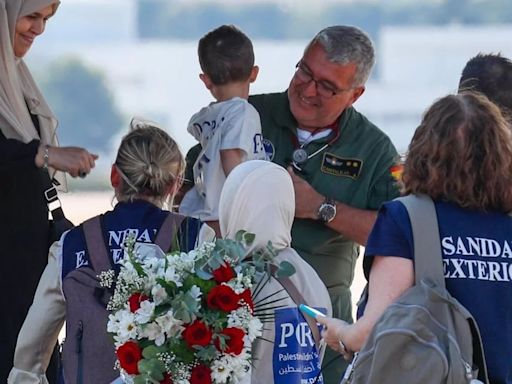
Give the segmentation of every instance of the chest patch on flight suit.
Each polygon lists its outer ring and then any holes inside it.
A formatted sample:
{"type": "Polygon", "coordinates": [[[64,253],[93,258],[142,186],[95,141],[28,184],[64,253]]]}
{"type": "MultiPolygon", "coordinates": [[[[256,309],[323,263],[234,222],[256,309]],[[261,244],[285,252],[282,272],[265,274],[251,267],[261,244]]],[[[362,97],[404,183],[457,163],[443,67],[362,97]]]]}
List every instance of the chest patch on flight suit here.
{"type": "Polygon", "coordinates": [[[345,176],[354,179],[358,178],[362,169],[363,161],[358,159],[341,158],[329,153],[324,153],[323,159],[321,167],[321,171],[324,173],[336,176],[345,176]]]}

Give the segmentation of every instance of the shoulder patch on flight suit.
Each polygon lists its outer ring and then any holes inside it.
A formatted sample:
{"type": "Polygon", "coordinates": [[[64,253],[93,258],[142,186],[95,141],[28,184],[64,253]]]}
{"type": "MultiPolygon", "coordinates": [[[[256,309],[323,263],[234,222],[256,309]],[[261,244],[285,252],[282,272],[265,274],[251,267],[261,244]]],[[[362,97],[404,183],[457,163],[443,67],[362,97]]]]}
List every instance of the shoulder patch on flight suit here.
{"type": "Polygon", "coordinates": [[[273,144],[269,139],[265,138],[263,140],[263,146],[268,160],[271,161],[273,160],[275,153],[275,149],[273,144]]]}
{"type": "Polygon", "coordinates": [[[342,158],[334,155],[330,153],[324,153],[323,159],[321,167],[321,171],[324,173],[336,176],[344,176],[349,177],[353,179],[357,179],[360,174],[362,167],[364,161],[357,159],[342,158]]]}

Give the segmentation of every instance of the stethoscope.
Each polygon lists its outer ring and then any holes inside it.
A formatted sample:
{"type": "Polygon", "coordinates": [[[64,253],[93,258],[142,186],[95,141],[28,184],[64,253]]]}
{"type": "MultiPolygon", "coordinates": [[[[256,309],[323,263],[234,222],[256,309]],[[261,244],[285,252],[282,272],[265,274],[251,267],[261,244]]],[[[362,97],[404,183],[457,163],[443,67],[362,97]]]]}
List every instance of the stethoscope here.
{"type": "MultiPolygon", "coordinates": [[[[320,148],[314,152],[310,154],[306,151],[305,147],[309,144],[315,140],[311,140],[319,129],[314,130],[306,140],[297,148],[292,152],[292,166],[299,171],[302,171],[301,165],[302,166],[307,163],[307,161],[317,155],[323,151],[332,144],[339,138],[340,134],[340,130],[339,126],[336,121],[336,125],[332,128],[335,132],[334,137],[328,142],[320,148]]],[[[298,140],[296,136],[292,136],[297,146],[298,144],[298,140]]]]}

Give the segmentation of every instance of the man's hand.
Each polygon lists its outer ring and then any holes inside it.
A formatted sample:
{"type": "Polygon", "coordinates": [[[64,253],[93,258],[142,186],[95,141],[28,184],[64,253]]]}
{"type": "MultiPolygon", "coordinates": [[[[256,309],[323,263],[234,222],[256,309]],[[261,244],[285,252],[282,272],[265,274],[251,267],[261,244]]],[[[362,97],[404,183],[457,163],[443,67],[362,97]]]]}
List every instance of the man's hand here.
{"type": "Polygon", "coordinates": [[[295,213],[295,217],[299,218],[318,219],[318,210],[325,198],[312,187],[307,181],[296,175],[292,167],[290,165],[287,169],[292,179],[295,193],[295,202],[296,208],[295,213]]]}
{"type": "MultiPolygon", "coordinates": [[[[352,207],[337,201],[336,206],[337,214],[333,220],[325,225],[349,239],[354,241],[361,245],[365,245],[371,229],[376,219],[377,211],[364,210],[352,207]]],[[[288,167],[288,171],[292,179],[295,192],[296,208],[295,217],[298,218],[318,220],[318,210],[320,206],[326,198],[319,193],[306,181],[295,174],[292,167],[288,167]]]]}

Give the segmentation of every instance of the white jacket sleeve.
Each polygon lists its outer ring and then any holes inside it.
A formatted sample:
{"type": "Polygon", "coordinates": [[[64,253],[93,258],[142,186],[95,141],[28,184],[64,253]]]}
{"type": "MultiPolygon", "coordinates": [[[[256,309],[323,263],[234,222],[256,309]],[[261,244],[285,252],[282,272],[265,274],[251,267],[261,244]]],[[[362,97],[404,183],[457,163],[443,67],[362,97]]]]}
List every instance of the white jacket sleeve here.
{"type": "Polygon", "coordinates": [[[45,373],[60,331],[64,323],[66,310],[64,297],[62,292],[61,283],[62,237],[59,242],[54,243],[50,249],[48,263],[41,277],[31,306],[18,336],[14,359],[14,365],[8,378],[8,384],[29,384],[33,383],[48,384],[45,373]]]}

